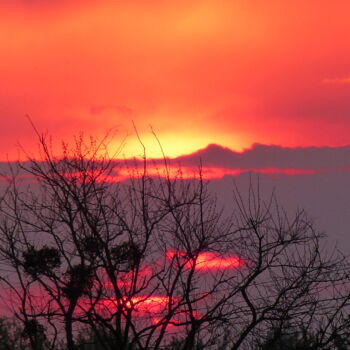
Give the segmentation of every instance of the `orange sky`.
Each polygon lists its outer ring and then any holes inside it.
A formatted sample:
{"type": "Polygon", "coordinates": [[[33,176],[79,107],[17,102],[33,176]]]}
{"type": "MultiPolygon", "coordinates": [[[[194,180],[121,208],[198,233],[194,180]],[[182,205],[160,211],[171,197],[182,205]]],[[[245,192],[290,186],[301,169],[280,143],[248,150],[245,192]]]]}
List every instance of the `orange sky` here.
{"type": "Polygon", "coordinates": [[[319,1],[293,0],[179,0],[175,1],[155,0],[104,1],[100,0],[67,0],[56,2],[44,0],[0,0],[0,119],[0,159],[17,157],[16,143],[20,142],[28,150],[34,149],[35,138],[25,115],[29,115],[40,130],[46,130],[58,140],[69,137],[81,131],[98,136],[114,126],[119,130],[115,146],[129,133],[123,152],[127,155],[141,153],[133,132],[132,119],[135,123],[151,156],[159,156],[159,151],[148,127],[152,125],[161,141],[167,155],[174,156],[191,152],[210,143],[216,143],[238,150],[248,147],[255,142],[288,146],[330,145],[336,146],[350,143],[350,4],[348,0],[319,1]]]}

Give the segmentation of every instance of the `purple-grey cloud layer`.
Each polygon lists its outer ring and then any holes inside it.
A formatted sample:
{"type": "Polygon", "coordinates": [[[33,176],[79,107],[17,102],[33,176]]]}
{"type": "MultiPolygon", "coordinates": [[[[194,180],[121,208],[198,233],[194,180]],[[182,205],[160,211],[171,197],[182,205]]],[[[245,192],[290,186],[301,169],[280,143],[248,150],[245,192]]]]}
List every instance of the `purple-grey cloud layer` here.
{"type": "Polygon", "coordinates": [[[248,149],[243,152],[236,152],[218,145],[212,144],[206,148],[195,153],[173,159],[185,166],[197,166],[201,161],[204,166],[211,167],[234,168],[268,168],[266,167],[281,168],[310,169],[316,170],[331,169],[341,169],[350,167],[350,146],[338,147],[316,147],[294,148],[287,148],[279,146],[275,146],[256,144],[250,149],[248,149]]]}

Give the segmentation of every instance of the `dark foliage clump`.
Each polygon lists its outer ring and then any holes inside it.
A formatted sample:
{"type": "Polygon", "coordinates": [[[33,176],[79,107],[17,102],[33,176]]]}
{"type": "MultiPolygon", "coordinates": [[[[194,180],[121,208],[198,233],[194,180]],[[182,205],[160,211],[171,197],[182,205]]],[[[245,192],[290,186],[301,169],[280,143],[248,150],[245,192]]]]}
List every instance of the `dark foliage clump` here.
{"type": "Polygon", "coordinates": [[[138,264],[142,257],[142,253],[139,248],[135,243],[131,242],[125,242],[116,246],[111,249],[111,254],[113,259],[117,265],[126,264],[128,264],[130,268],[138,264]]]}
{"type": "Polygon", "coordinates": [[[44,246],[42,249],[38,249],[31,247],[23,253],[23,267],[26,272],[30,275],[35,278],[41,275],[50,275],[53,270],[61,265],[61,260],[60,253],[57,249],[44,246]]]}
{"type": "Polygon", "coordinates": [[[44,334],[44,327],[35,319],[31,319],[24,322],[23,336],[26,337],[38,336],[40,334],[44,334]]]}
{"type": "Polygon", "coordinates": [[[63,293],[69,300],[77,299],[83,295],[86,295],[90,291],[93,286],[93,274],[92,269],[88,266],[81,264],[71,267],[66,273],[67,279],[68,280],[65,287],[61,288],[63,293]]]}
{"type": "Polygon", "coordinates": [[[0,349],[3,350],[24,350],[24,346],[21,341],[22,330],[15,322],[8,319],[2,318],[0,318],[0,349]]]}
{"type": "Polygon", "coordinates": [[[90,259],[94,259],[101,254],[102,247],[101,243],[99,239],[93,236],[87,236],[81,240],[81,244],[83,251],[90,259]]]}

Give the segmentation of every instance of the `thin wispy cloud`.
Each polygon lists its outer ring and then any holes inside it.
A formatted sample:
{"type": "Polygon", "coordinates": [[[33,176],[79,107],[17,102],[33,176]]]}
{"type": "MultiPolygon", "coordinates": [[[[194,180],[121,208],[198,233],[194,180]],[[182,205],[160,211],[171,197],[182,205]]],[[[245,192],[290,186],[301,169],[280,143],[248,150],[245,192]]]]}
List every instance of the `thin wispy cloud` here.
{"type": "Polygon", "coordinates": [[[339,85],[350,84],[350,77],[345,77],[343,78],[326,78],[322,80],[323,85],[324,84],[335,85],[339,85]]]}

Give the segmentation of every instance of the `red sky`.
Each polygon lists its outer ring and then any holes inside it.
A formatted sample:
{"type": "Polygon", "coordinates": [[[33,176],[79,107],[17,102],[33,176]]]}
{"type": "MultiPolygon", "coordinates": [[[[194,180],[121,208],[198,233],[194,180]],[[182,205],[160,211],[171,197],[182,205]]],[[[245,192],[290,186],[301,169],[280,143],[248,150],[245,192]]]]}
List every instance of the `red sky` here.
{"type": "Polygon", "coordinates": [[[34,149],[35,138],[25,115],[29,115],[40,130],[47,130],[56,140],[67,139],[81,131],[98,137],[114,126],[118,129],[115,148],[126,134],[130,134],[123,151],[127,156],[140,153],[133,130],[131,120],[135,122],[151,156],[159,156],[159,150],[149,130],[150,123],[154,128],[168,156],[177,156],[216,143],[237,150],[248,147],[255,142],[288,146],[337,146],[350,144],[350,2],[338,0],[329,1],[281,0],[179,0],[175,1],[155,0],[104,1],[92,0],[51,1],[43,0],[0,0],[0,119],[0,159],[17,157],[16,143],[20,142],[28,150],[34,149]]]}

